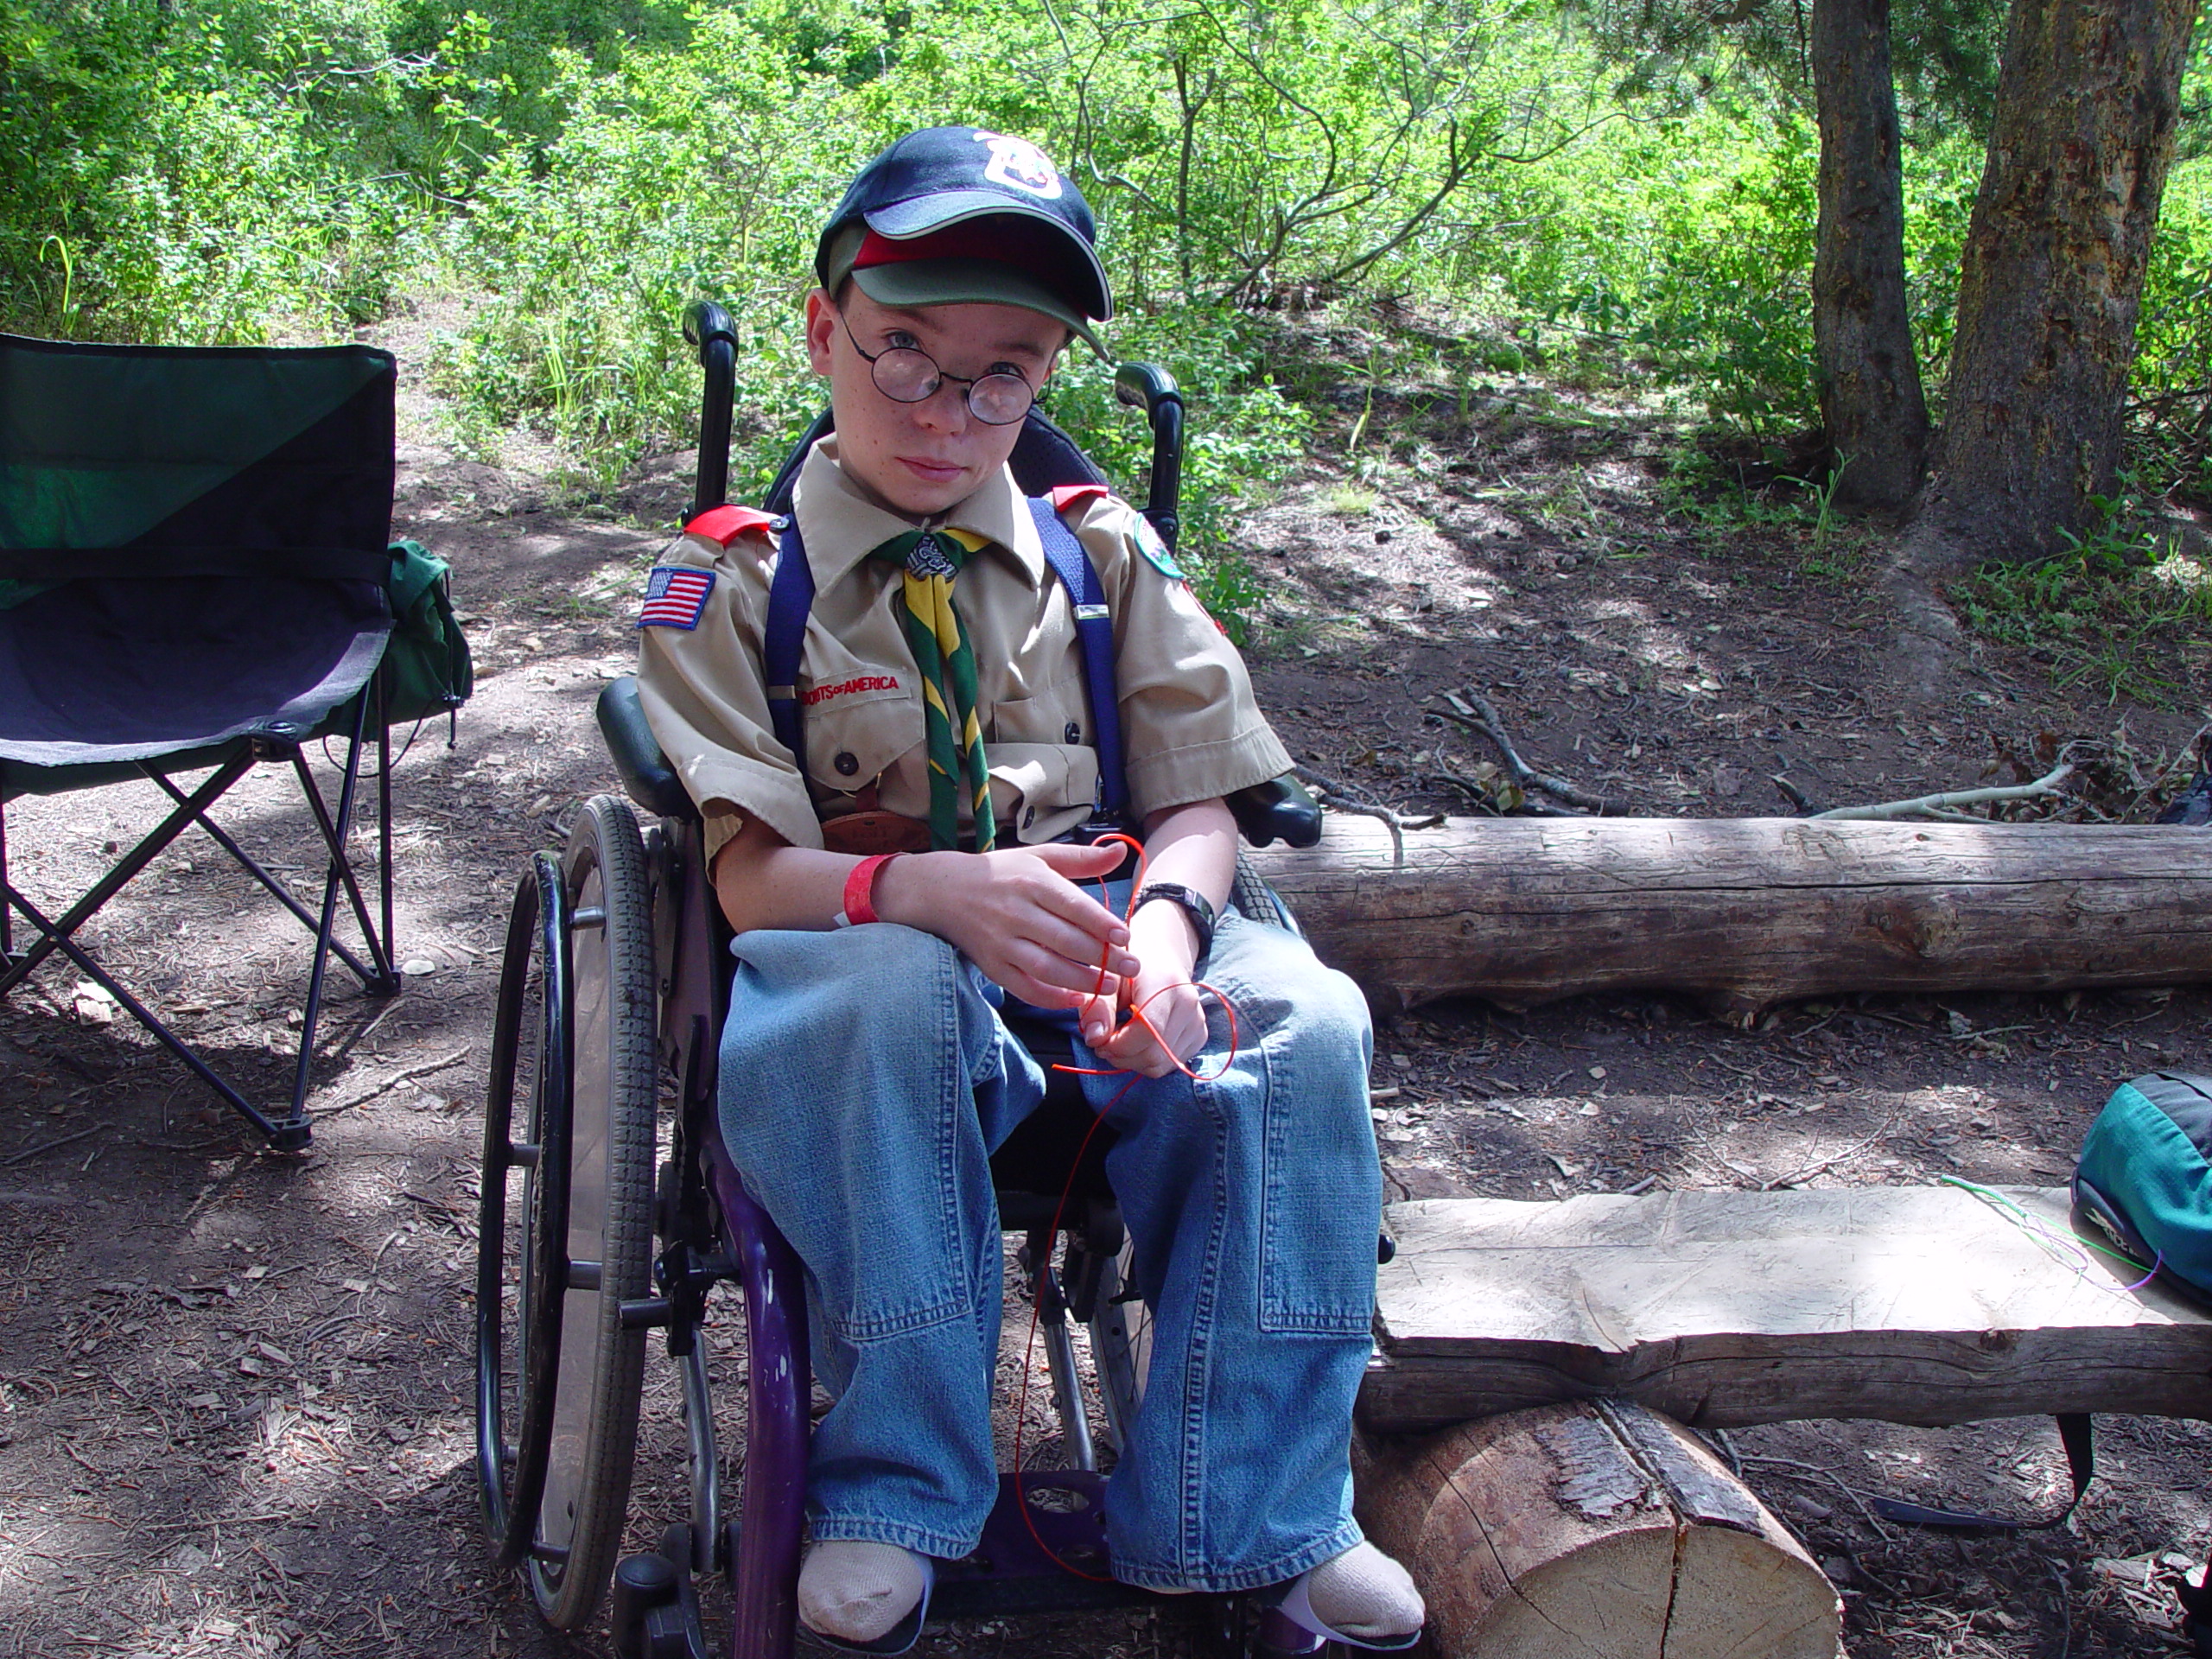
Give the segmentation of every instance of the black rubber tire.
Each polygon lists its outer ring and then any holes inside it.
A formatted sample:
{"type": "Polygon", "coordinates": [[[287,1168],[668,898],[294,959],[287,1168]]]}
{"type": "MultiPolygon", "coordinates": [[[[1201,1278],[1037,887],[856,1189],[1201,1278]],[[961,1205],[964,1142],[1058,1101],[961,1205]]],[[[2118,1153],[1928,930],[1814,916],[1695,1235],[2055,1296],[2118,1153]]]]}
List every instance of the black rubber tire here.
{"type": "Polygon", "coordinates": [[[658,1080],[652,896],[639,820],[626,801],[601,794],[580,810],[561,865],[569,915],[569,1041],[574,1058],[565,1255],[569,1262],[597,1262],[598,1287],[565,1291],[547,1476],[524,1569],[543,1618],[557,1629],[579,1629],[595,1614],[611,1578],[626,1519],[647,1331],[623,1325],[621,1303],[651,1296],[658,1080]]]}
{"type": "Polygon", "coordinates": [[[1230,902],[1244,918],[1302,936],[1302,931],[1280,896],[1263,880],[1241,846],[1238,850],[1230,896],[1230,902]]]}
{"type": "Polygon", "coordinates": [[[552,1425],[554,1368],[559,1348],[563,1298],[544,1294],[548,1262],[531,1246],[549,1228],[565,1230],[569,1072],[565,1047],[565,905],[557,863],[541,853],[518,883],[510,917],[493,1028],[480,1173],[475,1322],[477,1470],[485,1521],[501,1567],[516,1565],[530,1545],[544,1482],[552,1425]],[[520,1134],[514,1132],[517,1100],[522,1106],[520,1134]],[[518,1196],[510,1187],[518,1173],[523,1184],[518,1196]]]}

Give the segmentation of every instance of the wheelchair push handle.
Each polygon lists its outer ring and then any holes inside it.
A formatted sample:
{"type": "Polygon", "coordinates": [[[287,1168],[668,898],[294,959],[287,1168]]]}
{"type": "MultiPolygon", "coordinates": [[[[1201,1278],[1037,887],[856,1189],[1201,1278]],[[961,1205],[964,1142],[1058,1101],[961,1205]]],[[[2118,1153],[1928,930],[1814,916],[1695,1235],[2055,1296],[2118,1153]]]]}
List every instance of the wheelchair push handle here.
{"type": "Polygon", "coordinates": [[[1123,405],[1145,409],[1154,437],[1149,494],[1142,512],[1172,552],[1179,537],[1179,496],[1185,421],[1184,402],[1173,376],[1166,370],[1152,364],[1131,362],[1117,365],[1115,385],[1116,397],[1123,405]]]}
{"type": "Polygon", "coordinates": [[[683,322],[685,340],[698,349],[702,365],[706,362],[708,347],[717,340],[727,341],[734,350],[735,338],[733,324],[727,310],[718,303],[709,300],[698,300],[685,307],[683,322]]]}
{"type": "Polygon", "coordinates": [[[1141,407],[1156,422],[1159,405],[1170,400],[1180,405],[1182,397],[1173,374],[1157,365],[1138,362],[1118,364],[1116,373],[1116,396],[1121,403],[1132,408],[1141,407]]]}
{"type": "Polygon", "coordinates": [[[732,426],[736,340],[730,315],[723,307],[710,300],[698,300],[685,307],[683,327],[686,340],[696,347],[705,378],[694,498],[689,517],[692,518],[727,500],[728,460],[732,426]]]}

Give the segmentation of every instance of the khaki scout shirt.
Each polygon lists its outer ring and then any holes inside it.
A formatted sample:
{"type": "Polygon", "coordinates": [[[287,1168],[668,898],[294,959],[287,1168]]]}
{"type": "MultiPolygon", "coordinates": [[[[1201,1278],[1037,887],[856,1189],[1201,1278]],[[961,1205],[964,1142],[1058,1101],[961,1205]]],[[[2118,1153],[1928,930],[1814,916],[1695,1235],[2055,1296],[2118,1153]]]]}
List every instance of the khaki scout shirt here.
{"type": "MultiPolygon", "coordinates": [[[[738,536],[727,549],[702,534],[679,537],[658,563],[712,570],[715,576],[696,627],[642,626],[639,679],[644,710],[657,740],[705,815],[709,856],[753,816],[796,846],[820,848],[819,820],[855,810],[859,791],[874,783],[881,808],[926,821],[929,793],[923,703],[899,607],[902,573],[868,552],[914,524],[874,504],[837,466],[833,437],[823,439],[804,464],[794,495],[796,514],[817,586],[798,678],[810,791],[773,731],[765,690],[761,643],[777,543],[760,531],[738,536]]],[[[1077,632],[1067,589],[1046,561],[1038,530],[1008,471],[946,514],[945,523],[989,539],[957,577],[954,601],[973,644],[993,805],[1002,837],[1041,843],[1073,830],[1089,817],[1100,783],[1077,632]]],[[[1257,709],[1243,661],[1182,582],[1166,576],[1135,546],[1136,512],[1109,496],[1085,500],[1071,524],[1096,566],[1112,612],[1128,785],[1138,816],[1224,794],[1287,772],[1290,759],[1257,709]]]]}

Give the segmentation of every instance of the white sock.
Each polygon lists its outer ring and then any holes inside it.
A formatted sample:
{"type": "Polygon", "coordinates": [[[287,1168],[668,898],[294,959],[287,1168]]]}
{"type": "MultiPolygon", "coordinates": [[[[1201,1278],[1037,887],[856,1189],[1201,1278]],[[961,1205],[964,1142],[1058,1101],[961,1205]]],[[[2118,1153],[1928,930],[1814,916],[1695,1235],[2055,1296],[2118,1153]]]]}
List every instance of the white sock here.
{"type": "Polygon", "coordinates": [[[1378,1640],[1420,1630],[1425,1622],[1425,1604],[1406,1568],[1370,1542],[1366,1541],[1312,1569],[1305,1575],[1308,1601],[1315,1615],[1331,1628],[1358,1640],[1378,1640]]]}
{"type": "Polygon", "coordinates": [[[855,1643],[874,1641],[887,1633],[916,1605],[927,1585],[921,1559],[903,1548],[869,1541],[829,1540],[815,1543],[804,1557],[798,1587],[798,1611],[802,1621],[815,1632],[855,1643]]]}

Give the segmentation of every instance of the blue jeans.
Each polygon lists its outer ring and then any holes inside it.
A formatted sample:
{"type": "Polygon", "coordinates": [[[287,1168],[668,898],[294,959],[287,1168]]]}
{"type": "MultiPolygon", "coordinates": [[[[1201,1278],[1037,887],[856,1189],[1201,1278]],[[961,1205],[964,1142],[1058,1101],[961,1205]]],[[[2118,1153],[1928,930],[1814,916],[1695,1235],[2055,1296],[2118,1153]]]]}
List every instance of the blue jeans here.
{"type": "MultiPolygon", "coordinates": [[[[1287,1580],[1357,1543],[1348,1466],[1351,1411],[1370,1351],[1381,1183],[1366,1101],[1370,1030],[1359,992],[1294,936],[1227,912],[1204,975],[1236,1004],[1237,1053],[1218,1080],[1084,1078],[1086,1094],[1121,1136],[1106,1165],[1135,1245],[1138,1283],[1154,1313],[1148,1386],[1106,1493],[1109,1539],[1117,1577],[1150,1588],[1253,1589],[1287,1580]]],[[[740,965],[720,1057],[722,1129],[736,1166],[807,1267],[815,1303],[817,1363],[837,1402],[816,1427],[809,1467],[809,1508],[815,1537],[880,1541],[946,1559],[973,1551],[998,1490],[989,1414],[1001,1302],[1001,1247],[987,1157],[1042,1098],[1044,1075],[999,1017],[1003,994],[940,938],[880,922],[831,932],[753,931],[734,943],[740,965]]],[[[1227,1024],[1217,1007],[1198,1072],[1211,1077],[1227,1048],[1227,1024]]]]}

